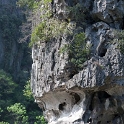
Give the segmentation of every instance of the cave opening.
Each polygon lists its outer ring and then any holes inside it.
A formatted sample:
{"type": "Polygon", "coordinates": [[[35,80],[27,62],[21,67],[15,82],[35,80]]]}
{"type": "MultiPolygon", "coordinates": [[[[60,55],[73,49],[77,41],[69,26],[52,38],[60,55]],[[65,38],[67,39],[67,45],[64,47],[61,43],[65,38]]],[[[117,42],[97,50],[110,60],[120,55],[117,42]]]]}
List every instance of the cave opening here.
{"type": "Polygon", "coordinates": [[[59,105],[59,110],[63,111],[65,109],[66,103],[64,102],[60,104],[59,105]]]}
{"type": "Polygon", "coordinates": [[[79,95],[76,93],[72,92],[71,91],[70,96],[71,94],[74,101],[73,104],[75,104],[79,103],[79,102],[81,99],[79,95]]]}
{"type": "Polygon", "coordinates": [[[107,93],[108,92],[103,91],[99,91],[97,92],[99,100],[102,102],[105,101],[103,100],[111,97],[112,96],[107,93]]]}
{"type": "MultiPolygon", "coordinates": [[[[73,78],[74,75],[78,73],[78,71],[74,64],[73,65],[70,61],[69,65],[67,65],[64,69],[67,71],[65,72],[69,72],[67,76],[68,76],[69,79],[73,78]]],[[[71,58],[70,56],[69,59],[71,58]]]]}
{"type": "Polygon", "coordinates": [[[76,69],[72,71],[69,76],[69,79],[73,78],[74,75],[78,73],[78,71],[76,69]]]}
{"type": "Polygon", "coordinates": [[[80,96],[76,93],[74,93],[75,104],[77,104],[80,100],[80,96]]]}
{"type": "Polygon", "coordinates": [[[89,110],[92,111],[93,111],[93,105],[94,97],[96,100],[96,96],[98,98],[101,103],[103,103],[105,100],[106,99],[111,97],[111,95],[110,95],[105,91],[96,91],[98,92],[94,92],[92,95],[91,99],[91,103],[89,105],[89,110]]]}
{"type": "Polygon", "coordinates": [[[101,57],[104,57],[107,51],[106,47],[105,49],[104,47],[99,53],[98,55],[101,57]]]}

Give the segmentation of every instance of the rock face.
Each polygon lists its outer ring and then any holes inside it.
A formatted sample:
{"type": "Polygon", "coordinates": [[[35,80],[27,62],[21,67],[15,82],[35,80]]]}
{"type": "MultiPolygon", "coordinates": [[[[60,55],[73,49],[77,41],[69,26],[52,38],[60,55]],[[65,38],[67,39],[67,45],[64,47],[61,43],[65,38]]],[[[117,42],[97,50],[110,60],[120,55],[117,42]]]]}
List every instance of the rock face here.
{"type": "Polygon", "coordinates": [[[32,65],[31,86],[35,99],[39,106],[44,112],[45,117],[49,124],[124,124],[124,60],[124,56],[118,47],[118,43],[114,33],[116,29],[124,29],[124,24],[123,20],[124,16],[124,1],[122,0],[83,0],[76,1],[74,0],[54,0],[52,4],[57,16],[65,19],[67,18],[65,10],[66,6],[73,6],[78,3],[80,3],[87,7],[88,12],[84,14],[86,15],[85,26],[80,25],[83,29],[86,35],[86,43],[91,45],[91,54],[89,58],[82,65],[81,69],[76,72],[74,66],[70,64],[69,60],[69,56],[67,52],[60,53],[61,48],[68,43],[69,38],[63,34],[63,36],[48,42],[42,42],[33,46],[32,51],[33,64],[32,65]]]}

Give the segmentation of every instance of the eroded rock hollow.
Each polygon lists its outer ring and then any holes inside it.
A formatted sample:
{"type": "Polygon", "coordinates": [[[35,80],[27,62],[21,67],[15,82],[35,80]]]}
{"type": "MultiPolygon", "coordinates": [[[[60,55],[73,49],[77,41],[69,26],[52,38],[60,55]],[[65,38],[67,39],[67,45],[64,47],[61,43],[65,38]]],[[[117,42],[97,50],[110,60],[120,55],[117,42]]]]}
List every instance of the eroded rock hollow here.
{"type": "MultiPolygon", "coordinates": [[[[34,97],[40,108],[44,111],[44,115],[47,120],[49,124],[124,124],[124,57],[123,48],[124,46],[122,41],[124,36],[122,31],[124,27],[124,0],[53,0],[51,4],[52,12],[55,18],[59,19],[61,21],[66,21],[68,30],[73,30],[73,34],[62,33],[64,34],[55,38],[55,37],[46,42],[42,42],[40,39],[38,43],[33,45],[32,52],[33,63],[32,66],[31,85],[34,97]],[[85,32],[85,44],[81,43],[77,48],[73,42],[72,42],[76,34],[81,34],[85,32]],[[86,52],[82,51],[85,45],[86,52]],[[80,50],[81,44],[83,44],[82,48],[80,50]],[[71,10],[67,10],[70,6],[71,10]],[[120,31],[122,35],[118,35],[120,31]],[[75,9],[80,4],[79,8],[75,9]],[[66,50],[66,48],[70,49],[72,50],[66,50]],[[76,13],[76,16],[73,14],[76,13]],[[63,49],[65,50],[63,53],[63,49]]],[[[35,18],[32,24],[36,24],[40,20],[39,15],[43,13],[36,12],[35,18]]],[[[79,37],[78,41],[80,41],[81,37],[79,37]]]]}

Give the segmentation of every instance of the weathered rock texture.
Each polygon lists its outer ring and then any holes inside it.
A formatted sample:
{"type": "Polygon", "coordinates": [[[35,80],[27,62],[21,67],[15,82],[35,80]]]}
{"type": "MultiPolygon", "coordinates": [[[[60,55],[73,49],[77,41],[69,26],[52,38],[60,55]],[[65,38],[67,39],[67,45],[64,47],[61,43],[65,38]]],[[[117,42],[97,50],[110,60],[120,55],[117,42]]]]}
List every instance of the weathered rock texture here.
{"type": "Polygon", "coordinates": [[[77,1],[73,0],[53,0],[53,6],[57,15],[61,17],[66,19],[65,6],[74,6],[77,2],[82,3],[86,6],[88,11],[86,14],[86,24],[83,28],[87,38],[86,42],[92,44],[90,58],[86,62],[82,63],[82,69],[75,73],[73,66],[69,65],[68,57],[67,53],[59,53],[60,49],[68,42],[68,37],[64,36],[45,43],[41,43],[33,46],[32,51],[32,55],[33,61],[32,68],[31,85],[32,89],[35,99],[39,106],[39,107],[43,109],[46,118],[50,124],[114,124],[124,124],[124,60],[124,55],[120,51],[117,46],[118,42],[112,42],[114,39],[114,29],[123,29],[124,27],[123,16],[124,18],[124,0],[81,0],[77,1]]]}

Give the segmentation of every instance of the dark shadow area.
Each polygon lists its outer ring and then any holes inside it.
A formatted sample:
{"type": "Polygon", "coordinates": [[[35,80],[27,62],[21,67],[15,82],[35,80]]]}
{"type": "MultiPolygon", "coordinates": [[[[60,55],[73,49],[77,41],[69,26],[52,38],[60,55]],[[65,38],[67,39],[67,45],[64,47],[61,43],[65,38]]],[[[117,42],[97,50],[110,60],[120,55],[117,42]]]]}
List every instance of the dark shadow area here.
{"type": "Polygon", "coordinates": [[[66,106],[66,103],[64,102],[60,104],[59,105],[59,110],[63,111],[65,106],[66,106]]]}
{"type": "Polygon", "coordinates": [[[108,49],[104,48],[97,54],[101,57],[104,57],[107,51],[107,50],[108,49]]]}

